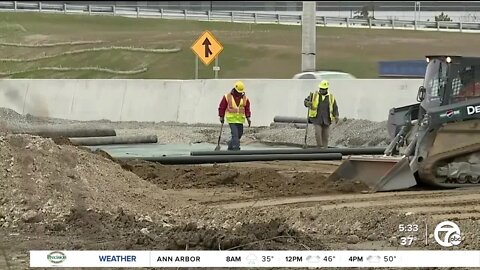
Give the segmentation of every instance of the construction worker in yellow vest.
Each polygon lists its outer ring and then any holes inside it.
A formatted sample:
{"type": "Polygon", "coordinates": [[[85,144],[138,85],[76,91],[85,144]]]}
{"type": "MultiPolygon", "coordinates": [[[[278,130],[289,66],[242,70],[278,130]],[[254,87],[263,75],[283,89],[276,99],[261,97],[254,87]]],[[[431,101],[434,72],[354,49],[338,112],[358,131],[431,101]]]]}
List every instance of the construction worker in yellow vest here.
{"type": "Polygon", "coordinates": [[[218,111],[219,115],[220,121],[223,125],[225,117],[230,127],[231,131],[231,139],[228,143],[228,150],[240,150],[240,140],[243,134],[243,130],[245,121],[247,121],[250,128],[251,124],[250,116],[251,118],[250,102],[245,93],[245,87],[244,82],[238,81],[230,92],[224,95],[220,103],[218,111]]]}
{"type": "Polygon", "coordinates": [[[313,123],[315,130],[315,134],[317,146],[321,148],[328,148],[329,128],[332,122],[338,123],[339,113],[337,103],[335,98],[333,94],[329,92],[329,82],[326,80],[322,80],[319,85],[319,90],[312,93],[304,101],[305,107],[309,108],[308,116],[309,123],[313,123]]]}

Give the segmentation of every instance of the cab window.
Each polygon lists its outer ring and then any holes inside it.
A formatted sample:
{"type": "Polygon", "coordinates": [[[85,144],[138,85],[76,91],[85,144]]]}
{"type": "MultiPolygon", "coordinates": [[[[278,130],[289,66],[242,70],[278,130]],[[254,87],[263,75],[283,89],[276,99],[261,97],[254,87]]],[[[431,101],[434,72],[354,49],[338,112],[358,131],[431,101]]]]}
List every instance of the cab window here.
{"type": "Polygon", "coordinates": [[[468,66],[463,68],[459,71],[457,75],[452,81],[452,98],[454,102],[459,102],[467,100],[472,98],[476,98],[480,97],[480,66],[468,66]]]}

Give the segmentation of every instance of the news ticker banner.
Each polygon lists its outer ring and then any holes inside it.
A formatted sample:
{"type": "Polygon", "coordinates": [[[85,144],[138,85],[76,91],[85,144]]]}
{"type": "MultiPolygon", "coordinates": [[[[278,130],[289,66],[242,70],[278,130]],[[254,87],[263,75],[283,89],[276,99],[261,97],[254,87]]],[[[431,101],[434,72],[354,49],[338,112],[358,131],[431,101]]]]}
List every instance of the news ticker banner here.
{"type": "Polygon", "coordinates": [[[62,251],[51,251],[39,250],[30,252],[30,267],[120,267],[261,267],[468,267],[480,267],[480,251],[440,251],[412,250],[378,251],[372,250],[350,251],[346,250],[338,251],[201,251],[62,251]]]}

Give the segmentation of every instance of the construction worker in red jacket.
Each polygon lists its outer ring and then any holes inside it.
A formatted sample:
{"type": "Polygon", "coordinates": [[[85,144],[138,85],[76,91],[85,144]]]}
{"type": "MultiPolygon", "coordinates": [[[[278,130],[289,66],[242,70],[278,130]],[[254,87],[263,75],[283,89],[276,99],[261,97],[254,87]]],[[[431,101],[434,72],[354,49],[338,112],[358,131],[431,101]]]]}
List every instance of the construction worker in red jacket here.
{"type": "Polygon", "coordinates": [[[250,101],[245,94],[245,86],[243,82],[237,81],[233,89],[228,93],[224,95],[221,101],[218,109],[218,113],[221,123],[223,124],[226,118],[228,124],[231,130],[231,139],[228,143],[228,150],[240,150],[240,140],[243,134],[243,130],[245,121],[247,121],[250,128],[251,124],[251,120],[250,101]]]}

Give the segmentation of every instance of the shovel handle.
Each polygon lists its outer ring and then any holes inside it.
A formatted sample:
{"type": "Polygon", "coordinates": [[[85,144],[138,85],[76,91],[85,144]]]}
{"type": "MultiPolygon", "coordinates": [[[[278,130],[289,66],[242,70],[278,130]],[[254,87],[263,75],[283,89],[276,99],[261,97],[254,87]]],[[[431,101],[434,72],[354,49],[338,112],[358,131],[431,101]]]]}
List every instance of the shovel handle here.
{"type": "Polygon", "coordinates": [[[221,145],[220,144],[221,137],[223,130],[224,122],[223,124],[222,122],[221,127],[218,139],[217,146],[221,145]]]}

